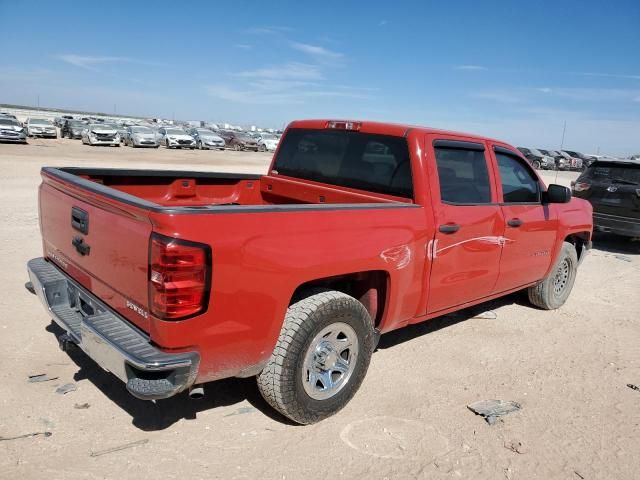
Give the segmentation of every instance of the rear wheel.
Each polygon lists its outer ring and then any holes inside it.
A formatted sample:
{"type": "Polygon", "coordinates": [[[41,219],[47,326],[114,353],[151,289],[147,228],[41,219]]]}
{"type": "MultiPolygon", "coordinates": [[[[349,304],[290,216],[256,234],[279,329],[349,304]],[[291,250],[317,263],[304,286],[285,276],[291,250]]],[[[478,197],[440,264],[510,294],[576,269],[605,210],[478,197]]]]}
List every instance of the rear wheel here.
{"type": "Polygon", "coordinates": [[[533,167],[537,170],[539,170],[541,168],[541,164],[539,160],[538,162],[537,160],[533,162],[533,167]]]}
{"type": "Polygon", "coordinates": [[[170,148],[169,141],[167,140],[166,139],[165,144],[166,148],[168,149],[170,148]]]}
{"type": "Polygon", "coordinates": [[[234,146],[234,150],[236,151],[240,151],[242,150],[242,146],[238,143],[237,142],[234,146]]]}
{"type": "Polygon", "coordinates": [[[337,291],[323,291],[300,300],[289,307],[278,341],[269,362],[257,378],[259,390],[264,398],[271,406],[290,419],[301,424],[315,423],[336,413],[344,407],[356,393],[366,374],[374,347],[374,332],[371,319],[363,305],[353,297],[337,291]]]}
{"type": "Polygon", "coordinates": [[[259,146],[259,150],[262,152],[266,152],[266,150],[267,150],[265,145],[263,144],[259,146]]]}
{"type": "Polygon", "coordinates": [[[528,288],[528,296],[531,303],[540,308],[547,310],[557,309],[565,303],[573,287],[577,273],[578,259],[575,247],[570,243],[564,242],[556,264],[550,274],[542,281],[538,284],[528,288]]]}

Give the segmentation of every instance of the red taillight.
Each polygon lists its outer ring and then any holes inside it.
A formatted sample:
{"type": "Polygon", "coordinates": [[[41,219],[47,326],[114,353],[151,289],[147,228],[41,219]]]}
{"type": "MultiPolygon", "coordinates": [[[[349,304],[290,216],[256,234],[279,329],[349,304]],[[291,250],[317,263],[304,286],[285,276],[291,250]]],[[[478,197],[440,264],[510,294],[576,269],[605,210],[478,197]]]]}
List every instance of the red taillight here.
{"type": "Polygon", "coordinates": [[[149,274],[149,301],[151,313],[158,318],[170,320],[184,319],[204,312],[207,307],[209,295],[211,274],[211,249],[208,245],[153,234],[150,241],[149,274]]]}
{"type": "Polygon", "coordinates": [[[583,182],[576,182],[573,188],[575,192],[579,192],[588,190],[590,188],[590,184],[583,182]]]}
{"type": "Polygon", "coordinates": [[[328,121],[326,127],[328,129],[337,129],[346,130],[359,131],[362,125],[362,122],[342,121],[328,121]]]}

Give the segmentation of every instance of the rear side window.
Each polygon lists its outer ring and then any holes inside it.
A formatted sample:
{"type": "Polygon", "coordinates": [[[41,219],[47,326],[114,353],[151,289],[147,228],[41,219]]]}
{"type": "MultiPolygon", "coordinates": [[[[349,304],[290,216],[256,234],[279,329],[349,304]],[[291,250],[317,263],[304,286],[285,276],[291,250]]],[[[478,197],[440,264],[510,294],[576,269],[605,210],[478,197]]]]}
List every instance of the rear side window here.
{"type": "Polygon", "coordinates": [[[273,168],[280,174],[303,179],[408,198],[413,198],[410,158],[406,139],[400,137],[335,130],[290,129],[284,137],[273,168]]]}
{"type": "Polygon", "coordinates": [[[484,151],[445,147],[435,147],[436,160],[440,185],[441,200],[445,203],[460,204],[486,204],[491,202],[491,194],[490,183],[484,151]]]}
{"type": "Polygon", "coordinates": [[[540,194],[538,182],[529,169],[522,164],[519,160],[510,155],[496,152],[496,157],[499,169],[503,194],[503,201],[506,203],[527,203],[540,201],[540,194]]]}

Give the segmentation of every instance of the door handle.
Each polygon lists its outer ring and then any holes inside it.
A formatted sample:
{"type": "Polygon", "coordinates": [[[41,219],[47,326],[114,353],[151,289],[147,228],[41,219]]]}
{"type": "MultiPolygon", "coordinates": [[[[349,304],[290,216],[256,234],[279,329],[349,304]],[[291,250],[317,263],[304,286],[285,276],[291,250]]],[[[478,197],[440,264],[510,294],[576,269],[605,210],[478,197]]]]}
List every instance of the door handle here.
{"type": "Polygon", "coordinates": [[[511,227],[512,227],[516,228],[521,226],[523,223],[523,221],[521,219],[517,218],[511,218],[513,219],[508,220],[507,224],[511,227]]]}
{"type": "Polygon", "coordinates": [[[439,230],[441,233],[448,234],[452,234],[456,232],[460,229],[460,224],[448,223],[439,226],[439,230]]]}

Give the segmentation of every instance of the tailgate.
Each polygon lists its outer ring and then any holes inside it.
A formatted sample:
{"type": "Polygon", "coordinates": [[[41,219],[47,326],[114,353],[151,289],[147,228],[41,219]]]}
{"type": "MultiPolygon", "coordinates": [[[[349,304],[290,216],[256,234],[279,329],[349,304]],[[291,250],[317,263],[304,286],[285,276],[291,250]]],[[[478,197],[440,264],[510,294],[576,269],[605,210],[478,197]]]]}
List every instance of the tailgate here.
{"type": "Polygon", "coordinates": [[[39,194],[40,224],[45,256],[105,303],[144,331],[149,332],[148,297],[147,280],[149,241],[152,229],[147,212],[143,209],[88,190],[79,185],[63,181],[43,173],[39,194]]]}

